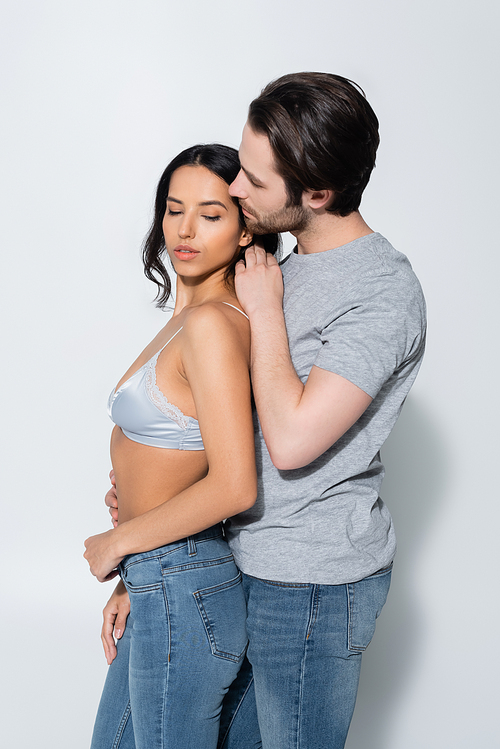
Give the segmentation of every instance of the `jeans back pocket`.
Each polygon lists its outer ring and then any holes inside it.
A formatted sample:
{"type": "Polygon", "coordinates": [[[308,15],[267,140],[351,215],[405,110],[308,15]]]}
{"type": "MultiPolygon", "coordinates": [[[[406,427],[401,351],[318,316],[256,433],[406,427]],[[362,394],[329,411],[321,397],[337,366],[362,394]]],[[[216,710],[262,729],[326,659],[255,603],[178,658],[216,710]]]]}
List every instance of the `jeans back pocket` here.
{"type": "Polygon", "coordinates": [[[386,601],[390,585],[392,568],[393,565],[357,582],[347,585],[349,626],[348,637],[348,649],[355,652],[362,652],[367,648],[375,632],[376,621],[386,601]]]}
{"type": "Polygon", "coordinates": [[[240,572],[236,577],[228,581],[197,591],[193,594],[206,631],[212,653],[215,656],[238,662],[243,658],[247,646],[246,619],[246,607],[240,572]]]}

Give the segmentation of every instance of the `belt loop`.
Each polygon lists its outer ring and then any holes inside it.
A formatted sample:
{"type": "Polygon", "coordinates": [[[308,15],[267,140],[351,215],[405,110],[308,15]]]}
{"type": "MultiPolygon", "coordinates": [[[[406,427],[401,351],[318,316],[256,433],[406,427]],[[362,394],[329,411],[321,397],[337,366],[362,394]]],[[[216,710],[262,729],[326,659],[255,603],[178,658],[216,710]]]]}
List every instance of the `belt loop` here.
{"type": "Polygon", "coordinates": [[[196,541],[195,543],[194,537],[191,536],[187,538],[188,546],[188,554],[189,556],[193,556],[197,554],[196,541]]]}

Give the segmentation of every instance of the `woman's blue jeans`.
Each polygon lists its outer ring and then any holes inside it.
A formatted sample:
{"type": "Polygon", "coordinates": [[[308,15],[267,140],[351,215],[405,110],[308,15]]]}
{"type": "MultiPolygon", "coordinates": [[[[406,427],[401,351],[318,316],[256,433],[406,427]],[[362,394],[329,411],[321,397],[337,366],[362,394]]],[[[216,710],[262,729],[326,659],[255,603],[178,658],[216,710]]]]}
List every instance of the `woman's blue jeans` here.
{"type": "Polygon", "coordinates": [[[121,577],[130,595],[131,609],[124,635],[117,643],[117,656],[110,666],[95,724],[91,749],[215,749],[219,731],[219,722],[223,698],[239,670],[247,646],[245,601],[240,575],[219,525],[186,539],[148,552],[127,556],[121,564],[121,577]]]}
{"type": "Polygon", "coordinates": [[[276,582],[243,575],[243,583],[247,601],[247,629],[249,637],[248,657],[225,700],[221,722],[220,749],[343,749],[356,700],[362,654],[374,635],[376,620],[385,602],[390,585],[391,566],[359,581],[342,585],[324,585],[276,582]]]}

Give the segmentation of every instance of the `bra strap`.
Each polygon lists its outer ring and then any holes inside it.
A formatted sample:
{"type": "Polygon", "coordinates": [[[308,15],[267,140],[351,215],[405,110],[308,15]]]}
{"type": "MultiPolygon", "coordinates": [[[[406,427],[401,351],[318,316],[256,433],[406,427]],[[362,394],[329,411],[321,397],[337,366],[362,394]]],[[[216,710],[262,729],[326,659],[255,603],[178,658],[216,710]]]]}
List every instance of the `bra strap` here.
{"type": "Polygon", "coordinates": [[[221,303],[228,305],[226,306],[231,306],[231,307],[239,312],[247,318],[247,320],[249,320],[248,316],[241,310],[237,307],[227,302],[223,302],[221,303]]]}
{"type": "Polygon", "coordinates": [[[181,326],[171,337],[157,353],[155,356],[158,357],[159,355],[168,345],[176,336],[183,328],[183,326],[181,326]]]}

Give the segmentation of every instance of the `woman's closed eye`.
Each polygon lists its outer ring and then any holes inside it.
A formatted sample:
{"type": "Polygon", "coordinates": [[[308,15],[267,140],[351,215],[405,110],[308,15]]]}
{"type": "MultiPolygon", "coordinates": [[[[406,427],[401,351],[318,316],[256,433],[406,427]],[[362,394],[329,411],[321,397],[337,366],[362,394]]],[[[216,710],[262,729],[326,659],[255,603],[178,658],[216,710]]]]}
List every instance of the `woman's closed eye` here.
{"type": "MultiPolygon", "coordinates": [[[[206,220],[211,222],[215,222],[220,220],[222,216],[218,215],[213,216],[211,215],[203,215],[202,217],[206,220]]],[[[168,216],[177,216],[182,215],[182,211],[175,211],[169,208],[168,207],[167,212],[166,212],[168,216]]]]}

